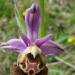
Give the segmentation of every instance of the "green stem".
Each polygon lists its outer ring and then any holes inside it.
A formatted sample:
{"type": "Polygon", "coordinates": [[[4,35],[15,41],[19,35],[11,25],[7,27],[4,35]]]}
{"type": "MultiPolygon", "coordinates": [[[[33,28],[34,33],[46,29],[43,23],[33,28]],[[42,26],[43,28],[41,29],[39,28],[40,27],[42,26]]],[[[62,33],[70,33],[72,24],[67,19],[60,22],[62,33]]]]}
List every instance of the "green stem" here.
{"type": "Polygon", "coordinates": [[[44,4],[44,0],[38,0],[40,8],[41,16],[41,21],[40,25],[39,29],[40,27],[39,32],[39,37],[43,37],[46,33],[46,28],[45,19],[45,15],[44,4]]]}

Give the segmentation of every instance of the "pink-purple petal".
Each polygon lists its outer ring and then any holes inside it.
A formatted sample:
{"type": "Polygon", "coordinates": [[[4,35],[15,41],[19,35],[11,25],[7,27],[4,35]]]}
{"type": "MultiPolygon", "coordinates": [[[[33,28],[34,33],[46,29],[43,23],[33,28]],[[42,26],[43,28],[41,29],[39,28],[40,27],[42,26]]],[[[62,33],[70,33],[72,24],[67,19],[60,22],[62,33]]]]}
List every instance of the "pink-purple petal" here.
{"type": "Polygon", "coordinates": [[[35,41],[35,44],[39,47],[50,39],[51,39],[52,35],[50,34],[46,35],[44,38],[38,39],[35,41]]]}
{"type": "Polygon", "coordinates": [[[41,47],[42,52],[46,55],[47,55],[60,54],[64,52],[64,48],[61,47],[61,46],[50,40],[48,41],[42,45],[41,45],[40,49],[41,47]]]}
{"type": "Polygon", "coordinates": [[[38,4],[34,3],[33,5],[32,3],[32,6],[26,10],[25,23],[26,23],[27,35],[28,37],[32,42],[35,41],[36,37],[37,39],[39,25],[40,16],[40,12],[38,4]]]}
{"type": "Polygon", "coordinates": [[[20,39],[12,39],[6,42],[2,43],[1,44],[1,48],[4,48],[11,49],[16,52],[20,52],[19,53],[23,51],[24,49],[25,51],[26,46],[22,40],[20,39]]]}

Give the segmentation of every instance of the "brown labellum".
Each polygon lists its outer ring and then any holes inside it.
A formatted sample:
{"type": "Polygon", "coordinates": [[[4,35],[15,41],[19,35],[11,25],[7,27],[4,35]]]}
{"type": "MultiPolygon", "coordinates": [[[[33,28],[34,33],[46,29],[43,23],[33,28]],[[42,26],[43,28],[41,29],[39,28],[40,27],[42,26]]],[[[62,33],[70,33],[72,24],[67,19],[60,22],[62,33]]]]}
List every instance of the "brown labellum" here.
{"type": "Polygon", "coordinates": [[[28,47],[27,47],[24,52],[20,53],[17,60],[17,65],[14,65],[12,71],[11,70],[12,74],[13,75],[47,75],[48,71],[47,73],[46,60],[46,56],[41,52],[40,48],[36,47],[38,46],[33,45],[28,47]]]}
{"type": "MultiPolygon", "coordinates": [[[[28,74],[22,71],[17,65],[18,64],[14,64],[11,69],[10,74],[11,75],[28,75],[28,74]]],[[[47,67],[43,67],[45,68],[38,73],[34,75],[48,75],[48,71],[47,67]]]]}
{"type": "Polygon", "coordinates": [[[32,45],[28,47],[27,47],[24,52],[23,52],[20,54],[19,54],[17,62],[17,67],[18,65],[21,70],[29,75],[36,75],[34,74],[41,72],[39,71],[43,70],[46,64],[46,56],[41,52],[40,48],[36,47],[38,46],[32,45]]]}

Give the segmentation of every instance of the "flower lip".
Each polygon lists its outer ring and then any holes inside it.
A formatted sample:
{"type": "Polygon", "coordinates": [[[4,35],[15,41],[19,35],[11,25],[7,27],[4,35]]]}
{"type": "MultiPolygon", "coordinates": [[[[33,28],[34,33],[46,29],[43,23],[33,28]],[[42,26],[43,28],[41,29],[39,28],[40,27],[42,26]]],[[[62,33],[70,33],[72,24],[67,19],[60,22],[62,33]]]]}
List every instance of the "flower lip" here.
{"type": "Polygon", "coordinates": [[[19,54],[18,61],[17,59],[17,64],[22,71],[27,73],[30,75],[32,75],[28,73],[32,73],[34,74],[40,72],[42,69],[43,71],[43,67],[44,68],[46,63],[46,59],[45,55],[41,52],[40,47],[39,49],[36,45],[32,45],[28,47],[27,46],[26,50],[19,54]],[[31,71],[29,70],[33,70],[33,72],[31,71]]]}

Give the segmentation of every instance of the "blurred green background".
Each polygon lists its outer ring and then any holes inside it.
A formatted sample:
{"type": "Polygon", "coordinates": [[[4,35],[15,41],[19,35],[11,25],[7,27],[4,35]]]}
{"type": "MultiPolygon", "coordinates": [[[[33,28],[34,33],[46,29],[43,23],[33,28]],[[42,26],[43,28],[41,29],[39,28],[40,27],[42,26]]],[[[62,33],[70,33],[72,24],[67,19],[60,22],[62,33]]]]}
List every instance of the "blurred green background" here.
{"type": "MultiPolygon", "coordinates": [[[[53,40],[62,45],[65,49],[65,53],[63,55],[55,56],[49,56],[48,58],[48,62],[52,64],[50,65],[49,70],[49,75],[75,75],[75,0],[44,0],[45,10],[45,15],[43,15],[47,18],[45,19],[46,23],[46,33],[49,34],[47,33],[52,33],[53,35],[53,40]],[[72,42],[68,42],[67,40],[71,37],[73,37],[73,38],[72,42]],[[53,61],[53,65],[52,63],[53,61]],[[58,62],[55,62],[56,61],[58,62]]],[[[9,39],[19,37],[18,34],[18,30],[19,32],[17,24],[15,17],[14,2],[13,0],[0,0],[0,43],[4,41],[7,41],[9,39]]],[[[12,66],[13,62],[15,62],[17,58],[17,54],[13,52],[10,50],[8,50],[0,49],[0,75],[11,75],[9,74],[10,72],[10,67],[12,66]]],[[[38,1],[36,0],[15,0],[15,4],[16,3],[20,13],[22,16],[22,12],[26,10],[25,9],[29,7],[34,1],[38,1]]]]}

